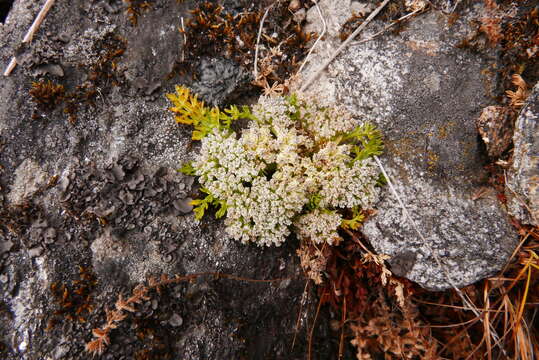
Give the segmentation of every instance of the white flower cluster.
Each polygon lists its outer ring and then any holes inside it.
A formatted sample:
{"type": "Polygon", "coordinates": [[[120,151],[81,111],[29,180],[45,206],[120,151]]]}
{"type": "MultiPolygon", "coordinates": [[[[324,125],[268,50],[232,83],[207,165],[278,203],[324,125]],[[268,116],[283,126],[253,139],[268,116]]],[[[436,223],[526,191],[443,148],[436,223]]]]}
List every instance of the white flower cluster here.
{"type": "Polygon", "coordinates": [[[339,214],[334,211],[324,211],[320,209],[315,209],[313,211],[301,216],[294,222],[294,226],[296,227],[298,236],[301,238],[308,239],[318,244],[326,242],[330,245],[337,243],[342,239],[337,233],[337,229],[340,225],[343,219],[339,214]]]}
{"type": "Polygon", "coordinates": [[[223,131],[215,130],[209,134],[202,140],[202,147],[199,155],[193,165],[199,178],[201,185],[210,191],[216,198],[223,199],[227,199],[237,193],[246,192],[244,184],[252,182],[259,174],[263,167],[263,163],[253,158],[249,152],[245,151],[241,143],[236,140],[234,133],[223,131]]]}
{"type": "Polygon", "coordinates": [[[342,137],[359,125],[349,114],[339,108],[319,106],[313,99],[306,100],[280,97],[262,97],[253,108],[254,121],[237,137],[235,133],[227,130],[216,130],[202,139],[202,150],[192,165],[202,185],[212,196],[226,203],[226,228],[230,236],[243,242],[252,241],[260,245],[280,245],[294,228],[299,236],[320,243],[325,241],[332,245],[339,237],[336,231],[343,219],[335,210],[355,207],[370,208],[378,198],[379,189],[375,187],[378,175],[377,169],[370,159],[360,161],[353,158],[351,145],[340,143],[342,137]],[[314,208],[308,206],[314,196],[319,200],[314,208]]]}

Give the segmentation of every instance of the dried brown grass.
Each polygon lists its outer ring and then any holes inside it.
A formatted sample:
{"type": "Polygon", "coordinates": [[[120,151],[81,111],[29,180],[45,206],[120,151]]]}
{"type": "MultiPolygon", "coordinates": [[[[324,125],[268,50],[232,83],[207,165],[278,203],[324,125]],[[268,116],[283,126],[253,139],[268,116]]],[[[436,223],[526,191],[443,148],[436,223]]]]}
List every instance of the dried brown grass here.
{"type": "Polygon", "coordinates": [[[519,108],[523,106],[530,92],[529,93],[528,87],[526,83],[520,74],[513,74],[511,78],[513,86],[517,87],[515,91],[509,90],[506,91],[506,95],[507,95],[510,101],[510,105],[516,108],[519,108]]]}
{"type": "Polygon", "coordinates": [[[529,360],[537,358],[539,325],[535,318],[539,301],[539,279],[537,271],[539,270],[539,257],[537,253],[539,246],[539,228],[526,227],[514,222],[521,235],[521,241],[505,269],[497,276],[486,279],[464,289],[469,297],[481,308],[480,318],[471,314],[465,306],[461,306],[460,299],[452,292],[437,294],[429,294],[425,292],[416,296],[413,301],[417,304],[425,322],[429,324],[434,338],[445,345],[439,349],[438,355],[451,359],[516,359],[529,360]],[[500,335],[499,341],[494,341],[491,335],[492,328],[500,335]],[[452,319],[459,319],[457,323],[452,319]]]}
{"type": "Polygon", "coordinates": [[[321,283],[318,287],[321,305],[327,304],[340,314],[338,329],[341,340],[339,359],[343,353],[344,340],[348,339],[355,349],[357,358],[362,360],[379,358],[392,359],[506,359],[532,360],[536,358],[539,350],[539,322],[536,318],[537,308],[539,304],[539,254],[539,229],[514,222],[522,238],[508,264],[499,275],[480,281],[461,290],[479,310],[479,315],[474,314],[456,291],[433,292],[422,289],[408,281],[394,276],[384,262],[386,257],[374,253],[358,232],[349,232],[340,246],[329,246],[319,249],[304,247],[302,251],[306,275],[321,283]],[[313,263],[323,265],[323,269],[312,273],[313,263]],[[313,260],[307,254],[318,254],[313,260]]]}
{"type": "Polygon", "coordinates": [[[191,281],[200,277],[207,276],[211,276],[217,279],[226,279],[238,281],[262,283],[269,283],[282,281],[288,279],[272,279],[266,280],[252,279],[226,274],[215,272],[206,272],[202,273],[196,273],[183,276],[177,275],[171,278],[167,274],[162,274],[159,279],[154,277],[150,277],[146,284],[140,284],[136,285],[128,299],[124,299],[123,295],[119,294],[115,304],[115,310],[105,309],[106,321],[102,326],[92,330],[92,334],[95,339],[85,344],[85,350],[93,356],[101,355],[110,343],[110,334],[112,330],[117,329],[121,322],[128,318],[128,313],[132,313],[136,312],[136,306],[145,301],[150,300],[150,293],[153,289],[160,296],[163,288],[169,285],[174,284],[191,281]]]}

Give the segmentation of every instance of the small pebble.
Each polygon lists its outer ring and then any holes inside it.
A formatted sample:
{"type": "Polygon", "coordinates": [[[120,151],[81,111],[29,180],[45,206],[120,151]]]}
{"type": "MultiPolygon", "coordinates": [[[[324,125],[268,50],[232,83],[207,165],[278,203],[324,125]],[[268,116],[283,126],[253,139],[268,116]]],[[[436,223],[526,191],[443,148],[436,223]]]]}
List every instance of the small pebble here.
{"type": "Polygon", "coordinates": [[[182,325],[183,324],[183,320],[182,317],[175,313],[170,317],[170,318],[168,321],[170,325],[174,327],[178,327],[182,325]]]}
{"type": "Polygon", "coordinates": [[[294,12],[300,9],[301,5],[301,2],[298,0],[291,0],[289,4],[288,9],[293,12],[294,12]]]}
{"type": "Polygon", "coordinates": [[[28,251],[29,256],[32,258],[34,258],[40,256],[43,252],[43,248],[42,248],[38,246],[36,247],[30,248],[28,251]]]}
{"type": "Polygon", "coordinates": [[[293,18],[296,23],[301,24],[306,18],[306,10],[302,8],[303,9],[301,9],[294,13],[293,18]]]}
{"type": "Polygon", "coordinates": [[[13,246],[14,245],[12,241],[8,240],[9,241],[4,241],[0,242],[0,254],[6,252],[6,253],[10,251],[13,246]]]}
{"type": "Polygon", "coordinates": [[[48,228],[44,233],[44,242],[47,244],[51,244],[55,242],[57,234],[56,230],[53,228],[48,228]]]}
{"type": "Polygon", "coordinates": [[[191,205],[192,198],[187,198],[185,199],[178,200],[173,202],[173,205],[176,209],[184,214],[186,214],[192,211],[193,209],[193,205],[191,205]]]}

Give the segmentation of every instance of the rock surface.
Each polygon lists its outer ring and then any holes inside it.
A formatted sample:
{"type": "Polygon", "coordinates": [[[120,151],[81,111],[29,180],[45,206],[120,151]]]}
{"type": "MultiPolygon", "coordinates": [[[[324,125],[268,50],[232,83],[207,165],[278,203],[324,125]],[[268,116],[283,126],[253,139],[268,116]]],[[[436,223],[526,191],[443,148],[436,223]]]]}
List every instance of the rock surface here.
{"type": "MultiPolygon", "coordinates": [[[[132,25],[125,13],[127,2],[108,0],[56,2],[31,43],[19,45],[42,3],[16,0],[5,23],[0,25],[0,63],[3,69],[15,53],[20,63],[10,77],[0,77],[0,358],[8,360],[89,359],[83,345],[92,339],[92,329],[103,326],[106,308],[113,308],[119,294],[128,295],[133,287],[153,276],[217,271],[250,279],[283,279],[270,282],[253,282],[204,276],[155,291],[111,335],[111,343],[100,359],[174,358],[189,359],[304,359],[307,352],[307,339],[318,302],[312,291],[306,291],[293,239],[280,248],[245,246],[226,238],[222,223],[207,219],[195,221],[189,201],[197,196],[197,182],[174,171],[196,151],[188,129],[175,124],[163,95],[180,82],[195,89],[214,105],[243,100],[251,75],[223,58],[194,59],[200,80],[168,78],[182,50],[182,36],[177,30],[195,1],[151,1],[151,10],[139,10],[137,26],[132,25]],[[42,109],[29,94],[33,82],[45,80],[64,86],[67,97],[52,101],[52,109],[42,109]]],[[[344,104],[361,118],[375,122],[385,134],[387,150],[382,159],[425,237],[438,252],[458,285],[466,285],[499,269],[515,246],[516,236],[495,198],[471,199],[486,179],[482,165],[486,158],[480,148],[474,122],[483,107],[490,105],[488,95],[495,81],[481,71],[497,59],[454,48],[480,9],[480,5],[465,10],[450,30],[445,16],[433,10],[417,17],[401,32],[353,46],[335,61],[310,91],[344,104]]],[[[391,193],[387,192],[377,213],[363,229],[377,251],[391,255],[392,270],[435,290],[450,286],[425,245],[405,220],[391,193]]],[[[328,32],[310,63],[318,64],[338,47],[339,28],[353,12],[368,13],[374,8],[370,2],[335,0],[320,2],[328,23],[328,32]]],[[[330,359],[338,353],[340,331],[331,332],[331,314],[322,309],[314,332],[313,359],[330,359]]],[[[521,114],[521,135],[536,128],[536,100],[521,114]]],[[[532,172],[516,170],[513,187],[529,195],[532,172]]],[[[241,12],[248,0],[224,0],[223,5],[241,12]]],[[[317,10],[313,7],[304,15],[320,33],[317,10]]],[[[376,20],[363,36],[373,34],[385,24],[376,20]]],[[[524,134],[519,144],[533,143],[524,134]]]]}
{"type": "Polygon", "coordinates": [[[509,207],[511,214],[524,223],[539,226],[539,84],[536,84],[528,98],[527,103],[522,109],[515,125],[513,162],[511,170],[509,174],[506,194],[509,200],[509,207]]]}
{"type": "MultiPolygon", "coordinates": [[[[326,71],[307,91],[344,105],[359,118],[374,123],[381,128],[385,138],[386,148],[382,161],[412,217],[428,244],[422,241],[410,222],[405,219],[396,199],[388,189],[374,216],[365,225],[363,231],[377,251],[391,256],[390,263],[395,274],[409,278],[430,289],[448,289],[452,283],[458,286],[465,286],[500,270],[516,245],[517,235],[508,221],[508,217],[495,197],[484,197],[474,200],[472,195],[487,181],[483,166],[487,159],[480,146],[475,122],[484,107],[490,103],[488,91],[496,86],[495,80],[483,72],[496,60],[494,55],[475,53],[455,47],[464,35],[470,31],[467,20],[478,16],[482,4],[463,10],[459,20],[449,29],[447,17],[440,12],[430,11],[415,18],[398,35],[386,34],[371,41],[354,43],[332,62],[326,71]],[[440,269],[432,252],[438,253],[447,270],[440,269]],[[450,273],[451,281],[447,278],[446,271],[450,273]]],[[[319,44],[305,78],[335,50],[339,43],[337,30],[350,13],[351,1],[320,1],[328,24],[328,38],[319,44]]],[[[313,30],[320,31],[321,25],[315,9],[311,8],[308,15],[313,30]]],[[[364,40],[382,28],[381,24],[375,22],[360,36],[364,40]]]]}
{"type": "MultiPolygon", "coordinates": [[[[170,105],[163,95],[179,83],[196,87],[190,80],[167,77],[181,53],[182,37],[178,31],[183,16],[187,20],[194,1],[152,1],[150,10],[140,10],[137,27],[132,25],[125,13],[126,1],[80,0],[55,3],[31,44],[18,45],[43,2],[16,1],[5,23],[0,25],[0,63],[3,70],[14,53],[21,62],[9,77],[0,77],[0,358],[7,360],[89,359],[84,347],[92,338],[92,329],[104,325],[106,308],[113,308],[119,294],[128,295],[134,286],[154,276],[217,271],[250,279],[286,279],[272,282],[229,280],[208,276],[164,288],[160,294],[154,292],[111,335],[111,342],[100,359],[236,359],[243,358],[302,359],[306,353],[307,333],[318,303],[312,291],[304,292],[305,284],[293,243],[280,248],[262,249],[226,239],[221,222],[195,220],[188,200],[199,196],[195,181],[174,171],[192,157],[197,145],[191,143],[189,128],[178,126],[166,109],[170,105]],[[62,85],[78,102],[72,125],[64,111],[70,100],[63,100],[51,110],[40,109],[29,94],[33,82],[45,80],[62,85]],[[291,350],[292,340],[297,330],[296,346],[291,350]],[[75,96],[89,96],[87,101],[75,96]]],[[[235,66],[218,59],[206,59],[199,64],[202,74],[198,87],[216,104],[232,97],[248,78],[235,66]],[[222,74],[227,81],[210,84],[222,74]]],[[[338,350],[338,337],[330,334],[328,313],[317,321],[314,358],[327,359],[338,350]]],[[[227,1],[241,9],[242,1],[227,1]]]]}

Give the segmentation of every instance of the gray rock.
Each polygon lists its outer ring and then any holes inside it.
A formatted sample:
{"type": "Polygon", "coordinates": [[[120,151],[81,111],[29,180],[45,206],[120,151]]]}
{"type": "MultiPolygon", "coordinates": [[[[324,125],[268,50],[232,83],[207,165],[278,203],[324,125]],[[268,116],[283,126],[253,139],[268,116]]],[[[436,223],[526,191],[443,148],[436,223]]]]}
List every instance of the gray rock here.
{"type": "Polygon", "coordinates": [[[43,248],[39,246],[31,248],[28,251],[28,255],[32,258],[38,257],[42,255],[43,253],[43,248]]]}
{"type": "Polygon", "coordinates": [[[170,325],[174,327],[178,327],[182,325],[183,324],[183,320],[181,316],[180,316],[176,313],[174,313],[169,319],[168,321],[170,325]]]}
{"type": "Polygon", "coordinates": [[[173,206],[179,211],[184,214],[186,214],[192,211],[193,209],[193,205],[191,205],[191,201],[194,199],[188,198],[179,200],[173,202],[173,206]]]}
{"type": "Polygon", "coordinates": [[[70,346],[67,344],[61,344],[54,350],[53,357],[54,360],[58,360],[63,359],[70,349],[70,346]]]}
{"type": "Polygon", "coordinates": [[[0,254],[2,254],[6,252],[9,252],[13,246],[14,245],[12,241],[8,240],[0,240],[0,254]]]}
{"type": "Polygon", "coordinates": [[[195,82],[192,86],[192,90],[209,103],[215,106],[223,105],[228,101],[233,100],[233,95],[238,93],[238,89],[245,85],[249,80],[251,75],[245,71],[233,61],[222,58],[204,58],[199,67],[200,79],[195,82]]]}
{"type": "Polygon", "coordinates": [[[64,73],[63,69],[60,65],[56,64],[44,64],[36,67],[34,71],[34,75],[36,76],[49,74],[54,76],[63,77],[64,73]]]}
{"type": "MultiPolygon", "coordinates": [[[[390,263],[395,274],[409,278],[426,288],[439,290],[450,288],[452,283],[460,287],[465,286],[500,270],[516,245],[517,236],[495,196],[472,200],[472,196],[486,176],[482,167],[486,160],[479,143],[475,120],[490,100],[484,88],[485,79],[480,73],[494,58],[456,48],[459,38],[468,28],[467,20],[475,16],[474,8],[462,14],[462,18],[449,30],[443,17],[432,10],[414,19],[397,37],[388,34],[371,41],[353,44],[329,66],[328,70],[309,88],[309,92],[322,99],[344,105],[360,119],[372,122],[382,130],[386,146],[382,161],[419,230],[427,242],[422,240],[410,222],[404,218],[397,201],[387,187],[375,215],[365,224],[363,231],[377,252],[391,255],[390,263]],[[435,255],[440,257],[445,269],[439,268],[435,255]]],[[[328,38],[319,47],[305,78],[335,50],[339,43],[337,30],[349,11],[349,1],[320,1],[322,8],[327,10],[328,38]]],[[[379,29],[381,25],[374,22],[361,37],[366,38],[379,29]]],[[[316,16],[309,17],[316,32],[320,27],[316,16]]]]}
{"type": "Polygon", "coordinates": [[[539,83],[535,85],[532,92],[527,99],[527,103],[522,109],[515,125],[515,133],[513,139],[514,144],[513,163],[508,175],[507,188],[506,192],[510,213],[524,223],[539,226],[539,83]]]}

